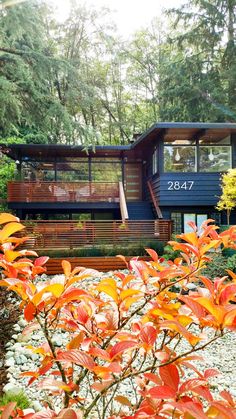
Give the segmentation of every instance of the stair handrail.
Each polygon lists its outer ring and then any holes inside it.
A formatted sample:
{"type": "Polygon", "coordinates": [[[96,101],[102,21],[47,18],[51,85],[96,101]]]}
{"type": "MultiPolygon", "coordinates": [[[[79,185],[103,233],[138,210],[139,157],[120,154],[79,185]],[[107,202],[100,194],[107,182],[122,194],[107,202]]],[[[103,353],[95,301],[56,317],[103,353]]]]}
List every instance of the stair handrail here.
{"type": "Polygon", "coordinates": [[[152,185],[149,179],[147,182],[151,198],[151,200],[154,206],[156,212],[158,216],[158,218],[161,218],[162,220],[163,217],[160,207],[159,207],[157,199],[153,191],[152,185]]]}
{"type": "Polygon", "coordinates": [[[120,180],[119,185],[119,197],[120,207],[122,222],[126,222],[124,221],[129,219],[127,205],[124,191],[123,184],[120,180]]]}

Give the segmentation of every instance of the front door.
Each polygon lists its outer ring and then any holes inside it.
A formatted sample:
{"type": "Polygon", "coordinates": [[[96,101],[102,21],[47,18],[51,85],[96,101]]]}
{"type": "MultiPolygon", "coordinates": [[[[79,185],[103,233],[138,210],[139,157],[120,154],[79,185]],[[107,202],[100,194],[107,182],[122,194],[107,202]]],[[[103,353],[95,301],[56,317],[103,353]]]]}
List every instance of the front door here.
{"type": "Polygon", "coordinates": [[[142,199],[142,164],[140,163],[126,163],[124,167],[124,186],[126,198],[127,201],[138,201],[142,199]]]}

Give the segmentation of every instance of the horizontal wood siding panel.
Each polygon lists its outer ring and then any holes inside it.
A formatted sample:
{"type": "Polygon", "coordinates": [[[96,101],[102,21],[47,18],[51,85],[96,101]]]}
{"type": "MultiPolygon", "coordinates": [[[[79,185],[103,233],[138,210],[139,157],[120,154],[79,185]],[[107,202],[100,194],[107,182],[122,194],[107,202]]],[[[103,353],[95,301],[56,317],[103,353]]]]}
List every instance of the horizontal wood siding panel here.
{"type": "Polygon", "coordinates": [[[168,174],[161,174],[160,178],[154,177],[152,180],[153,189],[160,206],[173,206],[177,205],[186,206],[198,205],[207,206],[215,206],[221,193],[220,182],[220,174],[218,173],[178,173],[168,174]]]}
{"type": "MultiPolygon", "coordinates": [[[[50,275],[63,274],[62,263],[64,259],[68,260],[71,264],[73,268],[77,267],[81,267],[95,269],[102,272],[107,272],[111,270],[115,270],[126,269],[126,265],[124,261],[117,257],[97,257],[71,258],[65,257],[67,258],[54,258],[50,259],[46,264],[47,274],[50,275]]],[[[140,260],[149,261],[150,257],[142,256],[144,257],[140,257],[140,260]]],[[[127,262],[130,261],[131,257],[126,257],[127,262]]]]}

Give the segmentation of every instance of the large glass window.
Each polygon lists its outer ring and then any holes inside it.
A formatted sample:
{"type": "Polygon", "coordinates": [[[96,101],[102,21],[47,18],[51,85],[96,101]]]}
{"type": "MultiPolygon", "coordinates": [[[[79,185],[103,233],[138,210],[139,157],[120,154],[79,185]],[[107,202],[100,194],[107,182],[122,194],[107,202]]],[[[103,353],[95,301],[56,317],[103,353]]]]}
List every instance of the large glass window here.
{"type": "Polygon", "coordinates": [[[226,171],[231,168],[231,146],[215,146],[210,145],[206,146],[199,146],[199,172],[217,172],[226,171]]]}
{"type": "Polygon", "coordinates": [[[96,161],[92,160],[91,165],[91,169],[92,181],[95,182],[117,182],[122,180],[122,175],[121,162],[115,161],[110,161],[106,162],[102,161],[96,161]]]}
{"type": "Polygon", "coordinates": [[[89,179],[89,173],[88,159],[86,160],[77,160],[77,162],[76,163],[72,162],[63,162],[57,163],[57,180],[60,181],[71,182],[88,181],[89,179]]]}
{"type": "Polygon", "coordinates": [[[164,146],[164,172],[196,172],[196,146],[164,146]]]}

